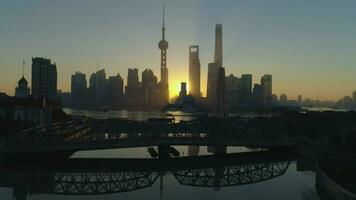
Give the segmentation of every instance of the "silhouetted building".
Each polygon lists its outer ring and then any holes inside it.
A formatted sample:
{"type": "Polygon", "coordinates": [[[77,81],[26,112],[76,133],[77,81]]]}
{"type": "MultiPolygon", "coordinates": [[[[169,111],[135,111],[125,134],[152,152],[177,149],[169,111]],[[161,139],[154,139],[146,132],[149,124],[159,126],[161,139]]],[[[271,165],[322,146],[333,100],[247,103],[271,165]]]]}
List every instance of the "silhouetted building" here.
{"type": "Polygon", "coordinates": [[[201,96],[200,87],[200,67],[199,50],[199,46],[190,46],[189,49],[189,91],[190,89],[189,94],[194,97],[199,97],[201,96]]]}
{"type": "Polygon", "coordinates": [[[207,99],[209,106],[213,106],[214,104],[216,88],[216,84],[218,75],[218,70],[219,68],[217,64],[215,63],[209,63],[208,66],[208,71],[207,88],[207,99]]]}
{"type": "Polygon", "coordinates": [[[272,102],[272,75],[263,75],[261,79],[261,85],[262,89],[263,101],[264,105],[270,105],[272,102]]]}
{"type": "Polygon", "coordinates": [[[92,101],[93,106],[99,106],[103,103],[104,99],[103,99],[105,94],[106,84],[106,74],[105,69],[102,69],[92,74],[90,78],[89,85],[89,89],[92,101]]]}
{"type": "Polygon", "coordinates": [[[302,105],[303,100],[302,95],[298,95],[297,100],[299,105],[302,105]]]}
{"type": "Polygon", "coordinates": [[[69,92],[63,92],[60,90],[57,91],[57,96],[59,99],[60,105],[65,108],[73,107],[72,106],[72,102],[73,102],[71,93],[69,92]]]}
{"type": "Polygon", "coordinates": [[[161,67],[160,65],[161,73],[161,81],[160,81],[158,86],[159,92],[159,100],[161,105],[165,105],[168,104],[169,98],[169,91],[168,76],[167,59],[167,55],[168,43],[165,39],[165,8],[163,4],[163,19],[161,31],[162,31],[162,38],[160,42],[159,41],[158,46],[161,52],[161,67]]]}
{"type": "Polygon", "coordinates": [[[281,94],[279,99],[281,99],[279,101],[281,105],[286,105],[288,101],[288,99],[287,95],[283,93],[284,94],[281,94]]]}
{"type": "Polygon", "coordinates": [[[139,80],[138,69],[136,68],[131,68],[133,69],[128,69],[127,84],[125,91],[125,96],[126,104],[130,106],[134,106],[140,103],[141,96],[139,95],[141,94],[140,89],[140,84],[139,80]]]}
{"type": "Polygon", "coordinates": [[[17,121],[24,121],[30,122],[36,125],[43,125],[48,124],[52,122],[52,111],[57,107],[57,103],[46,98],[45,97],[41,98],[35,98],[31,97],[29,98],[9,98],[0,102],[0,117],[10,120],[17,121]]]}
{"type": "Polygon", "coordinates": [[[220,67],[218,71],[218,77],[216,91],[216,95],[214,111],[216,116],[221,117],[225,117],[227,114],[227,109],[226,90],[226,86],[225,69],[222,67],[220,67]]]}
{"type": "Polygon", "coordinates": [[[56,64],[51,64],[51,63],[50,59],[40,58],[41,57],[32,58],[32,95],[35,97],[46,97],[52,100],[57,100],[57,73],[56,64]]]}
{"type": "Polygon", "coordinates": [[[241,77],[240,81],[241,95],[247,97],[247,96],[251,96],[252,88],[252,75],[250,74],[242,74],[241,77]]]}
{"type": "Polygon", "coordinates": [[[186,82],[181,82],[181,87],[179,95],[179,97],[183,97],[187,96],[187,86],[186,82]]]}
{"type": "Polygon", "coordinates": [[[272,104],[274,104],[274,105],[278,103],[278,96],[276,94],[272,94],[272,104]]]}
{"type": "Polygon", "coordinates": [[[150,108],[156,106],[157,104],[158,91],[157,88],[157,77],[156,77],[151,69],[145,69],[142,73],[142,86],[144,105],[145,103],[146,108],[150,108]]]}
{"type": "MultiPolygon", "coordinates": [[[[222,31],[222,25],[220,24],[216,24],[215,29],[215,44],[214,63],[209,63],[208,68],[207,92],[207,100],[210,107],[213,107],[217,105],[216,99],[219,99],[215,96],[217,95],[216,93],[218,85],[217,82],[220,80],[218,80],[220,68],[224,67],[223,66],[223,52],[222,31]]],[[[225,81],[225,76],[224,79],[225,81]]]]}
{"type": "Polygon", "coordinates": [[[72,106],[76,108],[83,108],[88,105],[87,104],[88,98],[87,93],[87,82],[86,75],[80,72],[77,72],[71,76],[71,90],[72,102],[72,106]]]}
{"type": "Polygon", "coordinates": [[[218,66],[219,67],[223,67],[223,39],[222,28],[222,24],[216,24],[215,31],[215,49],[214,64],[215,62],[218,66]]]}
{"type": "Polygon", "coordinates": [[[253,100],[255,105],[257,106],[261,106],[263,103],[263,95],[262,86],[259,84],[254,84],[253,91],[253,100]]]}
{"type": "Polygon", "coordinates": [[[123,92],[124,83],[122,78],[119,73],[115,76],[110,76],[108,80],[107,79],[106,92],[105,97],[106,95],[105,102],[106,106],[111,109],[116,109],[123,108],[123,106],[124,90],[123,92]]]}
{"type": "Polygon", "coordinates": [[[230,75],[226,77],[226,89],[227,103],[229,110],[236,110],[239,105],[240,86],[240,79],[232,74],[230,74],[230,75]]]}
{"type": "Polygon", "coordinates": [[[353,99],[349,96],[345,96],[343,99],[343,105],[344,103],[343,107],[346,109],[348,109],[352,108],[353,104],[353,99]]]}
{"type": "Polygon", "coordinates": [[[352,97],[353,95],[353,105],[356,109],[356,91],[354,91],[352,97]]]}
{"type": "Polygon", "coordinates": [[[0,100],[8,99],[11,97],[6,94],[6,93],[0,92],[0,100]]]}
{"type": "Polygon", "coordinates": [[[20,98],[26,98],[30,96],[30,88],[28,88],[28,83],[24,76],[18,81],[18,85],[15,90],[15,97],[20,98]]]}

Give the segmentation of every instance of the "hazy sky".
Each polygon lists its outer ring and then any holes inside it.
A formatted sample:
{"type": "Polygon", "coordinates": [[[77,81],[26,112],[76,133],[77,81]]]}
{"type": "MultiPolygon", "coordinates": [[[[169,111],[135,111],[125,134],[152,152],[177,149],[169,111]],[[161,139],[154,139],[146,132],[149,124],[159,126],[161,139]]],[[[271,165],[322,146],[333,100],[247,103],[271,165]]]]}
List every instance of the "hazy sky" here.
{"type": "MultiPolygon", "coordinates": [[[[223,23],[224,61],[227,75],[232,73],[238,76],[245,73],[253,73],[253,82],[259,82],[262,74],[268,73],[273,75],[273,93],[279,94],[286,93],[291,99],[302,93],[304,97],[335,100],[356,90],[356,0],[167,0],[166,9],[166,37],[169,43],[168,56],[168,64],[171,93],[176,94],[179,82],[188,80],[188,46],[194,44],[200,45],[200,53],[202,84],[204,95],[206,90],[207,64],[213,60],[214,46],[214,23],[223,23]]],[[[56,63],[59,76],[59,89],[70,92],[70,75],[79,70],[88,76],[98,68],[105,68],[108,75],[120,74],[126,82],[127,67],[139,67],[140,73],[146,68],[152,68],[159,78],[160,53],[156,45],[160,39],[161,14],[161,0],[0,0],[0,90],[12,95],[21,75],[23,58],[27,64],[26,77],[30,82],[30,71],[31,57],[40,56],[49,58],[56,63]]]]}

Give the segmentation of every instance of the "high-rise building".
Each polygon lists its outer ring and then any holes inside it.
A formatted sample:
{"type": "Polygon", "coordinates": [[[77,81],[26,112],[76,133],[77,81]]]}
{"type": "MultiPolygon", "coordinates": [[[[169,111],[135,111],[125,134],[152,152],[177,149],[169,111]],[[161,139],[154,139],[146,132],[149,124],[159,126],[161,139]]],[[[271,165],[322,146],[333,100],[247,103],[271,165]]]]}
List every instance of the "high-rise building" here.
{"type": "Polygon", "coordinates": [[[223,67],[223,43],[222,24],[216,24],[215,31],[215,51],[214,62],[217,63],[218,67],[223,67]]]}
{"type": "Polygon", "coordinates": [[[215,48],[214,59],[214,63],[209,63],[208,68],[207,92],[207,96],[208,104],[211,106],[217,105],[216,104],[215,100],[217,99],[216,96],[217,87],[219,87],[217,84],[220,69],[218,69],[223,67],[223,52],[222,31],[222,25],[220,24],[216,24],[215,31],[215,48]]]}
{"type": "Polygon", "coordinates": [[[162,105],[166,105],[168,103],[169,97],[169,91],[168,76],[167,59],[167,55],[168,43],[165,39],[165,4],[163,4],[163,18],[161,32],[162,30],[162,38],[161,40],[158,44],[158,46],[161,52],[161,64],[160,68],[161,72],[161,80],[158,87],[159,87],[159,91],[160,101],[162,105]]]}
{"type": "Polygon", "coordinates": [[[44,97],[48,98],[52,100],[57,100],[57,74],[56,63],[52,64],[50,60],[50,59],[41,58],[39,57],[35,57],[37,58],[32,58],[32,95],[35,97],[44,97]]]}
{"type": "Polygon", "coordinates": [[[253,91],[253,96],[254,104],[257,106],[261,106],[263,103],[263,97],[262,86],[259,84],[254,84],[253,91]]]}
{"type": "Polygon", "coordinates": [[[238,104],[240,92],[240,79],[232,74],[230,74],[230,75],[226,77],[226,89],[227,103],[229,110],[236,110],[239,105],[238,104]]]}
{"type": "Polygon", "coordinates": [[[102,104],[104,99],[103,98],[105,94],[106,84],[106,74],[105,69],[101,69],[95,73],[95,100],[97,104],[102,104]]]}
{"type": "Polygon", "coordinates": [[[179,97],[183,97],[187,96],[187,86],[186,82],[181,82],[181,87],[179,95],[179,97]]]}
{"type": "Polygon", "coordinates": [[[214,105],[215,94],[216,90],[216,85],[218,74],[218,70],[219,68],[217,64],[215,63],[209,63],[208,66],[208,71],[207,88],[207,99],[210,106],[214,105]]]}
{"type": "Polygon", "coordinates": [[[263,99],[263,103],[266,105],[270,105],[272,102],[272,75],[266,74],[267,75],[263,75],[261,79],[261,83],[263,99]]]}
{"type": "Polygon", "coordinates": [[[112,109],[116,109],[123,108],[123,103],[124,93],[123,89],[124,87],[124,83],[122,78],[119,73],[115,76],[110,76],[107,81],[106,90],[105,97],[106,95],[105,101],[107,102],[105,102],[108,107],[112,109]]]}
{"type": "Polygon", "coordinates": [[[352,96],[353,100],[353,106],[356,107],[356,91],[354,91],[352,96]]]}
{"type": "Polygon", "coordinates": [[[215,100],[215,104],[214,111],[216,116],[221,117],[225,117],[227,114],[227,109],[226,90],[226,86],[225,69],[222,67],[221,66],[218,70],[218,76],[217,83],[215,100]]]}
{"type": "Polygon", "coordinates": [[[282,95],[281,93],[279,100],[281,105],[286,105],[288,101],[288,99],[287,95],[283,93],[282,95]]]}
{"type": "Polygon", "coordinates": [[[130,106],[132,105],[133,106],[139,103],[140,97],[140,88],[139,79],[138,70],[139,69],[135,68],[130,69],[129,67],[128,72],[127,81],[127,85],[125,89],[125,96],[126,104],[130,106]]]}
{"type": "Polygon", "coordinates": [[[87,98],[87,84],[86,75],[80,72],[76,72],[75,74],[71,76],[71,87],[72,105],[74,107],[80,108],[86,106],[87,98]]]}
{"type": "Polygon", "coordinates": [[[199,46],[194,45],[189,47],[189,94],[194,97],[199,97],[201,96],[200,87],[200,67],[199,50],[199,46]]]}
{"type": "Polygon", "coordinates": [[[156,105],[157,103],[157,96],[158,92],[157,87],[157,77],[156,77],[151,69],[145,69],[142,73],[142,85],[143,97],[144,103],[146,107],[151,107],[156,105]]]}
{"type": "Polygon", "coordinates": [[[241,76],[240,83],[241,95],[244,96],[250,96],[252,92],[252,75],[250,74],[242,74],[241,76]]]}

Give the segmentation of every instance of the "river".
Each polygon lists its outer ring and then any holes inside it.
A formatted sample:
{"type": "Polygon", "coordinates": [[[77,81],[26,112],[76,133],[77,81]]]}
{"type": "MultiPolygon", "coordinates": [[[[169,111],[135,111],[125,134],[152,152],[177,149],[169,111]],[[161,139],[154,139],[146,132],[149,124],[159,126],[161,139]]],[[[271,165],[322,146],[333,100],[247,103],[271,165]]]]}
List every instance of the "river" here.
{"type": "MultiPolygon", "coordinates": [[[[74,163],[68,163],[66,170],[62,170],[60,167],[52,169],[42,166],[26,168],[26,164],[21,163],[19,167],[11,167],[0,164],[0,199],[33,200],[76,200],[101,199],[110,200],[123,199],[127,200],[140,199],[194,200],[199,199],[244,199],[249,200],[272,199],[306,200],[319,199],[315,186],[315,173],[306,167],[293,155],[283,156],[260,149],[251,149],[244,147],[227,147],[224,151],[233,157],[213,154],[214,148],[205,146],[199,147],[175,146],[174,148],[180,153],[173,167],[169,160],[152,159],[147,147],[139,148],[115,149],[77,152],[72,156],[72,160],[79,159],[88,160],[88,166],[83,168],[83,164],[74,163]],[[198,156],[203,159],[190,159],[192,156],[198,156]],[[143,161],[148,158],[152,161],[143,161]]],[[[185,113],[140,112],[118,111],[106,112],[78,111],[65,109],[70,114],[83,115],[98,118],[118,117],[136,120],[144,120],[150,117],[164,117],[168,114],[176,115],[176,120],[188,120],[193,118],[185,113]]],[[[53,167],[53,163],[48,165],[53,167]]]]}

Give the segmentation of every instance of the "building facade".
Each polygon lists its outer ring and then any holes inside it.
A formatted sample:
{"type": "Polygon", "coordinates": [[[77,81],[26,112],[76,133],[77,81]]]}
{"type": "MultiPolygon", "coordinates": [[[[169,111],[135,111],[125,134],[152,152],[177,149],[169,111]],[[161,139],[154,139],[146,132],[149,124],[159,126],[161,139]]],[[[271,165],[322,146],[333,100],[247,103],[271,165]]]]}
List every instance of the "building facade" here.
{"type": "Polygon", "coordinates": [[[15,89],[15,97],[18,98],[26,98],[30,96],[30,88],[28,87],[28,83],[26,79],[23,77],[18,81],[18,85],[15,89]]]}
{"type": "Polygon", "coordinates": [[[57,100],[57,72],[56,63],[52,64],[50,59],[41,58],[39,57],[35,57],[37,58],[32,58],[32,87],[31,85],[32,92],[32,96],[37,97],[35,98],[45,97],[55,101],[57,100]]]}
{"type": "Polygon", "coordinates": [[[266,74],[267,75],[263,75],[261,79],[261,85],[262,89],[263,101],[264,105],[271,105],[272,103],[272,75],[266,74]]]}
{"type": "Polygon", "coordinates": [[[77,72],[71,76],[71,86],[72,102],[72,106],[76,108],[82,108],[87,106],[87,92],[87,82],[86,75],[80,72],[77,72]]]}
{"type": "Polygon", "coordinates": [[[201,69],[199,55],[199,46],[195,45],[189,47],[189,94],[194,97],[201,97],[200,84],[200,71],[201,69]]]}

